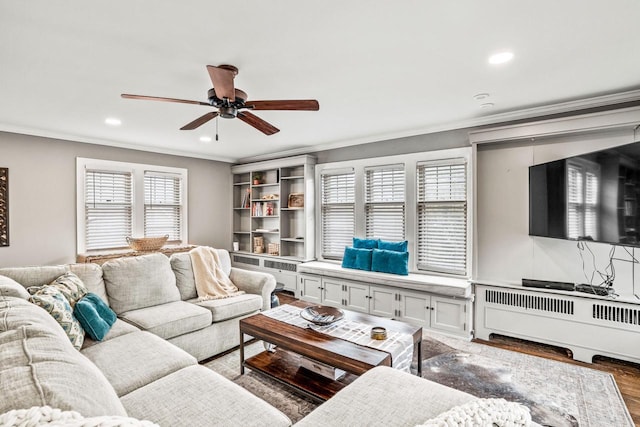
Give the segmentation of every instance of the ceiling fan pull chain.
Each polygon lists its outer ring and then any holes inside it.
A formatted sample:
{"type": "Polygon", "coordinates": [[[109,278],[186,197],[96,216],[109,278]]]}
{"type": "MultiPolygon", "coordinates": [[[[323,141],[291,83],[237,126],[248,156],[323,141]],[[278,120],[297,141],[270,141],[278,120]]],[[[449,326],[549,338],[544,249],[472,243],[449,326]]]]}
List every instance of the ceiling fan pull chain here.
{"type": "Polygon", "coordinates": [[[216,133],[215,138],[217,142],[218,140],[218,128],[219,116],[217,116],[216,119],[216,133]]]}

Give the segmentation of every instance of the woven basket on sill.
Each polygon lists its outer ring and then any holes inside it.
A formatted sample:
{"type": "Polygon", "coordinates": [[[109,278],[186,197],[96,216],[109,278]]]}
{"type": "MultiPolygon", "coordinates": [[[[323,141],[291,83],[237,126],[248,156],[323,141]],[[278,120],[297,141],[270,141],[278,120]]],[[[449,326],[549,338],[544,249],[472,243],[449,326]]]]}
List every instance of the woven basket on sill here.
{"type": "Polygon", "coordinates": [[[126,237],[127,242],[132,249],[136,251],[156,251],[162,248],[168,239],[168,235],[158,237],[148,237],[140,238],[126,237]]]}

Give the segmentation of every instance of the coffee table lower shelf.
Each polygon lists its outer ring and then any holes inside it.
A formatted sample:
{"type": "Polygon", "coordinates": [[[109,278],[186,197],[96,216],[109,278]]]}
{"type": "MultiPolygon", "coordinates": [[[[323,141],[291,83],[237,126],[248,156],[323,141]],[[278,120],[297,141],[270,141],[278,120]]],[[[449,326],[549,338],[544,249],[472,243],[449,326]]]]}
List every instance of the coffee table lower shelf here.
{"type": "Polygon", "coordinates": [[[300,367],[301,355],[279,348],[274,352],[269,352],[265,351],[245,360],[244,365],[252,370],[257,371],[268,376],[277,381],[292,387],[307,396],[317,401],[326,401],[343,388],[354,381],[358,376],[353,374],[347,373],[340,380],[333,380],[300,367]]]}

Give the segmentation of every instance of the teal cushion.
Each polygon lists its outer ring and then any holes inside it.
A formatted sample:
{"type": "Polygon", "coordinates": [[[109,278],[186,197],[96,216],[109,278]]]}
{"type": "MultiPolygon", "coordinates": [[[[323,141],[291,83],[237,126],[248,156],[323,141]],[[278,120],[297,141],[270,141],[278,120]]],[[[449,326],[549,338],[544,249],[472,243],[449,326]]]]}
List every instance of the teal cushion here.
{"type": "Polygon", "coordinates": [[[387,241],[380,239],[378,242],[378,249],[394,251],[399,252],[407,252],[408,244],[408,240],[400,241],[387,241]]]}
{"type": "Polygon", "coordinates": [[[97,294],[92,293],[88,293],[76,303],[74,310],[74,314],[87,334],[94,340],[101,341],[112,327],[116,320],[116,315],[97,294]]]}
{"type": "Polygon", "coordinates": [[[363,239],[355,237],[353,237],[353,248],[364,249],[371,249],[378,248],[378,239],[363,239]]]}
{"type": "Polygon", "coordinates": [[[350,247],[345,247],[342,265],[343,268],[349,268],[370,271],[372,263],[372,249],[362,249],[350,247]]]}
{"type": "Polygon", "coordinates": [[[372,271],[396,274],[401,275],[408,275],[408,252],[400,252],[387,250],[373,249],[372,258],[372,263],[371,267],[372,271]]]}

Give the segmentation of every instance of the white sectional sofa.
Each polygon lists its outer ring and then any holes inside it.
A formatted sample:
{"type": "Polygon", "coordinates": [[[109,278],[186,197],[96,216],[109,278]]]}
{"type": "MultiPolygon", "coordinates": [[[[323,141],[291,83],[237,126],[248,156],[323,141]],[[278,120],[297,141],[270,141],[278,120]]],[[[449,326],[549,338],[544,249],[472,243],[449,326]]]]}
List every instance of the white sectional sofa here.
{"type": "Polygon", "coordinates": [[[47,406],[67,411],[77,411],[85,417],[108,416],[125,416],[151,421],[163,426],[217,426],[232,425],[255,426],[287,426],[292,423],[284,414],[232,382],[196,363],[239,344],[238,319],[262,310],[275,286],[274,277],[263,273],[241,271],[231,268],[227,251],[218,250],[223,265],[236,285],[247,293],[237,297],[200,303],[194,300],[195,288],[187,254],[181,254],[170,260],[161,253],[110,261],[101,267],[96,264],[76,264],[59,266],[0,268],[0,414],[13,410],[47,406]],[[44,310],[28,301],[27,287],[49,283],[69,270],[81,278],[88,290],[99,295],[120,316],[102,342],[86,339],[80,351],[76,350],[59,324],[44,310]]]}

